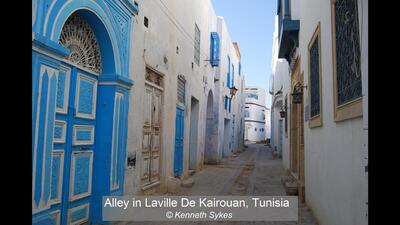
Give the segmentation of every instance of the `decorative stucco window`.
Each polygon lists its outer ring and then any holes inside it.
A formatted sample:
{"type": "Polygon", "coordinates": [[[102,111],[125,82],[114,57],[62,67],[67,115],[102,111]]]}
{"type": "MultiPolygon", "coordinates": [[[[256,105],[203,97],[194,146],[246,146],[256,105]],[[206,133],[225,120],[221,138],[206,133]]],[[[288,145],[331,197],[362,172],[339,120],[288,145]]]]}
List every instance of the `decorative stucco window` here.
{"type": "Polygon", "coordinates": [[[200,30],[197,25],[196,23],[195,25],[195,32],[194,49],[194,60],[195,62],[199,67],[200,63],[200,30]]]}
{"type": "Polygon", "coordinates": [[[362,87],[360,61],[360,44],[357,0],[332,0],[331,8],[332,24],[333,67],[334,101],[334,113],[335,121],[340,121],[357,117],[362,116],[362,87]]]}
{"type": "Polygon", "coordinates": [[[309,108],[310,115],[309,126],[310,128],[315,127],[322,126],[322,98],[321,93],[322,95],[321,66],[321,50],[320,45],[321,47],[320,32],[320,23],[318,23],[317,27],[309,43],[308,48],[308,53],[309,85],[309,95],[310,101],[309,108]]]}
{"type": "Polygon", "coordinates": [[[88,70],[97,74],[101,74],[101,62],[100,49],[94,33],[89,24],[85,20],[84,18],[80,16],[76,13],[75,13],[69,17],[65,23],[62,29],[59,41],[59,43],[70,50],[70,54],[68,58],[72,63],[82,67],[88,70]]]}

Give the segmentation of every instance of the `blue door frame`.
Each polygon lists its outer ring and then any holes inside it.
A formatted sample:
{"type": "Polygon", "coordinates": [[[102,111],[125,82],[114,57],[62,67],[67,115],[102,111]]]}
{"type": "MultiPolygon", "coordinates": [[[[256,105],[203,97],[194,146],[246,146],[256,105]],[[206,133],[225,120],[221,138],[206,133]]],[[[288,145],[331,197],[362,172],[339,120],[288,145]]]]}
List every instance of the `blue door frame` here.
{"type": "Polygon", "coordinates": [[[183,150],[184,130],[184,110],[177,106],[176,111],[176,123],[175,132],[176,130],[175,139],[175,144],[174,163],[174,176],[181,176],[183,172],[183,150]]]}
{"type": "Polygon", "coordinates": [[[65,224],[85,222],[91,224],[108,224],[102,220],[102,195],[123,195],[126,146],[129,91],[134,82],[129,79],[131,31],[130,20],[139,9],[130,1],[105,0],[91,1],[44,1],[33,1],[32,47],[32,224],[65,224]],[[58,43],[65,22],[73,13],[77,13],[88,22],[96,36],[100,48],[102,73],[96,74],[82,70],[66,60],[71,51],[58,43]],[[80,92],[76,89],[79,85],[83,87],[80,92]],[[81,116],[84,114],[91,114],[91,116],[81,116]],[[97,98],[92,102],[87,100],[97,98]]]}

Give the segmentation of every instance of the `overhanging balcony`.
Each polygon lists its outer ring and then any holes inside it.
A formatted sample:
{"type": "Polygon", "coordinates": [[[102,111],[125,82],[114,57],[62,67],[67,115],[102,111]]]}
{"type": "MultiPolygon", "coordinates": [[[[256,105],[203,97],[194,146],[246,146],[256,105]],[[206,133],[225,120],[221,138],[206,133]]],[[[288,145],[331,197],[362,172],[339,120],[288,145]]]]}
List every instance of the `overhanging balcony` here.
{"type": "Polygon", "coordinates": [[[284,58],[290,63],[291,58],[290,55],[294,48],[299,46],[298,45],[298,37],[300,26],[300,21],[298,20],[293,20],[289,18],[283,18],[283,19],[278,22],[280,22],[279,37],[279,47],[278,58],[284,58]]]}

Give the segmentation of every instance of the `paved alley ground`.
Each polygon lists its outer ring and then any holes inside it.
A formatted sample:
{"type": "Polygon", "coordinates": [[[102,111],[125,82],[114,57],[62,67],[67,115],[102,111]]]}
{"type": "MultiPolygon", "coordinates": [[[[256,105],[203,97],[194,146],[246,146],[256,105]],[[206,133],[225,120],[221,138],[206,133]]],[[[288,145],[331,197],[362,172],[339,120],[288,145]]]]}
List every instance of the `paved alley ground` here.
{"type": "MultiPolygon", "coordinates": [[[[203,170],[192,176],[195,182],[192,188],[182,188],[181,192],[175,195],[180,196],[191,195],[195,196],[200,195],[263,195],[269,196],[278,195],[286,195],[284,188],[281,182],[281,178],[285,173],[283,168],[281,159],[275,159],[272,154],[271,149],[264,144],[251,144],[247,143],[247,148],[242,152],[225,159],[218,165],[205,165],[203,170]]],[[[230,221],[222,222],[137,222],[120,223],[117,225],[138,225],[167,224],[169,225],[180,224],[184,225],[189,224],[205,224],[234,225],[249,224],[260,225],[264,224],[269,225],[290,225],[294,224],[311,225],[317,225],[316,221],[312,215],[312,213],[304,204],[299,204],[299,218],[298,222],[276,222],[272,221],[258,222],[232,222],[230,221]]]]}

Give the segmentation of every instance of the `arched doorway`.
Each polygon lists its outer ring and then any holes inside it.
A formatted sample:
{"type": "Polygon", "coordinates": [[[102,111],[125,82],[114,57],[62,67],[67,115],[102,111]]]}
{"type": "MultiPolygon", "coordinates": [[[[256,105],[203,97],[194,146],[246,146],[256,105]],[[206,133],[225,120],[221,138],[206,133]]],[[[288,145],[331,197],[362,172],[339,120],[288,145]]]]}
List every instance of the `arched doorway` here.
{"type": "MultiPolygon", "coordinates": [[[[52,39],[40,33],[34,35],[32,58],[32,116],[33,120],[32,129],[32,166],[33,170],[32,185],[32,224],[79,224],[83,223],[94,224],[102,223],[101,204],[103,195],[122,195],[124,183],[124,165],[126,150],[126,128],[128,96],[132,81],[117,74],[121,69],[120,62],[116,59],[120,51],[118,43],[110,38],[110,21],[104,22],[107,15],[100,15],[94,10],[80,6],[73,9],[73,5],[59,9],[57,4],[53,9],[59,12],[56,18],[47,19],[58,26],[53,27],[55,35],[52,39]]],[[[85,2],[96,7],[93,2],[85,2]]]]}
{"type": "Polygon", "coordinates": [[[56,113],[56,117],[66,124],[65,142],[62,147],[55,143],[55,148],[64,149],[64,174],[60,177],[64,186],[60,193],[61,198],[60,205],[61,223],[98,222],[102,220],[99,204],[100,196],[114,191],[118,192],[123,185],[120,172],[123,168],[123,149],[121,145],[123,141],[118,135],[123,135],[121,128],[124,115],[124,93],[107,90],[111,88],[99,85],[101,79],[104,74],[115,73],[115,65],[112,45],[105,27],[97,16],[88,10],[78,10],[69,16],[63,26],[59,39],[59,43],[71,51],[63,65],[69,76],[70,82],[65,92],[69,100],[69,109],[63,114],[56,113]],[[102,144],[102,140],[108,140],[111,144],[110,146],[102,144]],[[104,119],[111,121],[108,125],[104,119]]]}
{"type": "Polygon", "coordinates": [[[216,134],[217,124],[215,120],[214,109],[214,103],[213,94],[211,90],[210,90],[208,94],[207,102],[206,125],[205,138],[204,163],[209,164],[216,163],[217,159],[217,147],[216,134]]]}

